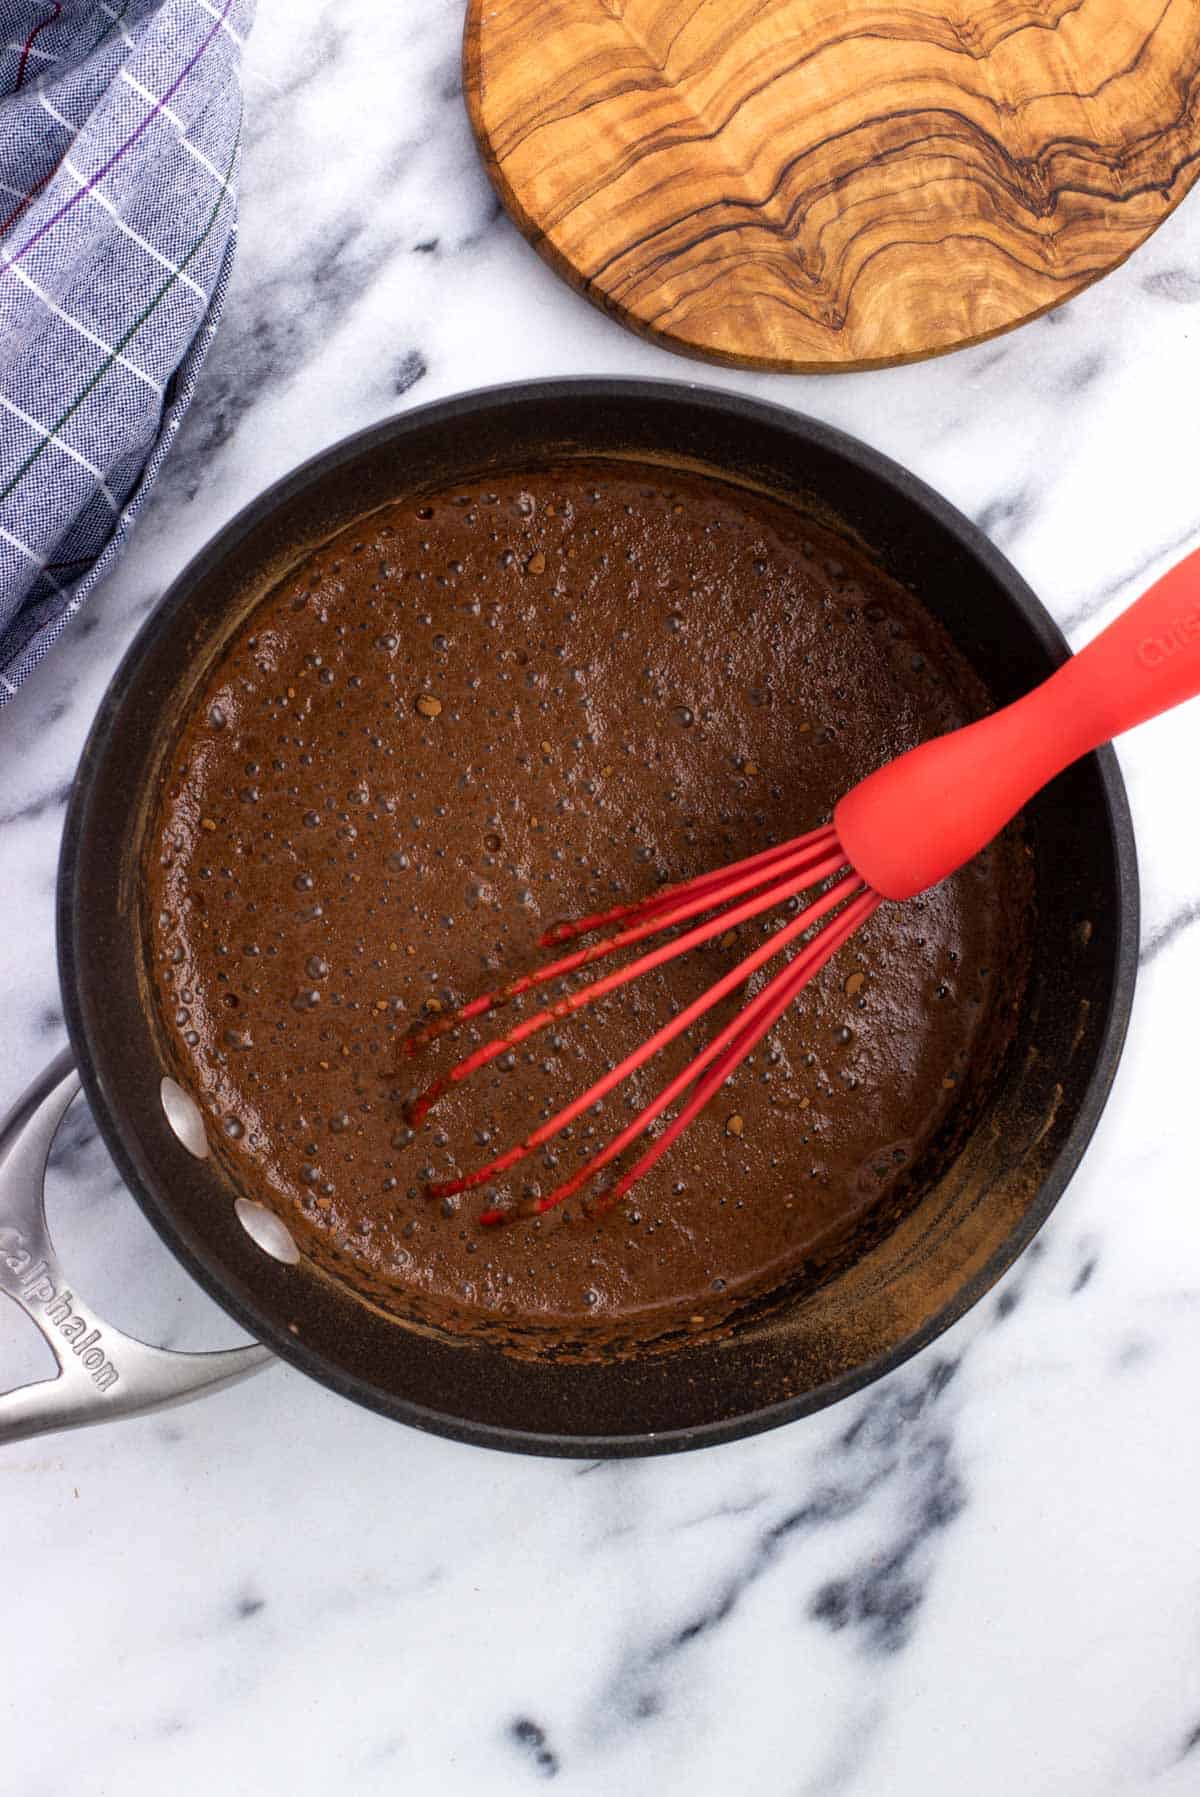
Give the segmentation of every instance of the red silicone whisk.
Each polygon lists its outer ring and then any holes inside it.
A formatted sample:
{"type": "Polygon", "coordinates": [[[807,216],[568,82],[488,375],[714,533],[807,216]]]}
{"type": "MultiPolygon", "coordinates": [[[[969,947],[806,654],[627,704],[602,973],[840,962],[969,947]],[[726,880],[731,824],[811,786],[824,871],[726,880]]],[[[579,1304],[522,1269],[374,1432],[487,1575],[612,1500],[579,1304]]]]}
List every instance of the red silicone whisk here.
{"type": "Polygon", "coordinates": [[[864,779],[839,802],[830,825],[723,868],[548,931],[541,945],[554,948],[593,934],[597,939],[424,1027],[406,1040],[410,1054],[448,1030],[530,990],[667,931],[679,931],[621,967],[571,991],[466,1056],[408,1106],[414,1126],[447,1090],[536,1033],[677,956],[808,890],[811,900],[755,950],[570,1103],[514,1146],[470,1174],[428,1187],[432,1196],[445,1197],[490,1183],[559,1133],[777,955],[784,963],[766,985],[608,1145],[550,1193],[510,1210],[491,1205],[478,1220],[487,1225],[542,1214],[562,1203],[626,1153],[666,1111],[679,1108],[642,1153],[589,1207],[593,1215],[614,1205],[654,1165],[836,951],[884,900],[903,901],[948,877],[990,842],[1031,797],[1078,757],[1200,692],[1200,555],[1197,550],[1161,579],[1085,648],[1029,694],[985,719],[915,748],[864,779]]]}

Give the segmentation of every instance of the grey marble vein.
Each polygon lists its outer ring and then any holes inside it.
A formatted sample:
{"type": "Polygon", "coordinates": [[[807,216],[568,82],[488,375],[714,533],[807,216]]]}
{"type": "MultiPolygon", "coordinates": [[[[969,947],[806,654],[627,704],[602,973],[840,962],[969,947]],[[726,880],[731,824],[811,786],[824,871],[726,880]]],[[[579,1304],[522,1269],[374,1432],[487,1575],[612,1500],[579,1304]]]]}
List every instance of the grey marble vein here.
{"type": "Polygon", "coordinates": [[[555,1778],[561,1769],[559,1758],[548,1743],[546,1730],[529,1716],[521,1716],[514,1719],[508,1730],[509,1735],[536,1774],[544,1778],[555,1778]]]}
{"type": "Polygon", "coordinates": [[[1200,918],[1200,900],[1189,900],[1180,905],[1163,921],[1152,928],[1143,941],[1140,953],[1141,965],[1147,965],[1182,937],[1200,918]]]}
{"type": "Polygon", "coordinates": [[[0,812],[0,828],[41,818],[48,812],[65,807],[71,791],[71,783],[61,783],[5,811],[0,812]]]}
{"type": "Polygon", "coordinates": [[[1100,613],[1116,598],[1128,595],[1130,600],[1136,597],[1138,587],[1149,583],[1148,578],[1157,570],[1165,571],[1175,560],[1180,559],[1200,540],[1200,522],[1191,522],[1177,535],[1142,554],[1135,563],[1103,582],[1086,598],[1076,603],[1059,621],[1068,635],[1100,613]]]}
{"type": "Polygon", "coordinates": [[[1144,291],[1154,297],[1182,305],[1196,304],[1200,299],[1200,270],[1181,266],[1159,270],[1147,276],[1142,284],[1144,291]]]}
{"type": "Polygon", "coordinates": [[[887,1654],[904,1647],[913,1617],[920,1604],[925,1573],[923,1551],[933,1535],[953,1522],[964,1502],[948,1436],[929,1428],[928,1419],[957,1372],[957,1362],[940,1358],[918,1376],[898,1375],[865,1401],[836,1443],[836,1470],[775,1520],[752,1536],[740,1561],[697,1609],[649,1642],[638,1644],[609,1674],[597,1706],[597,1728],[602,1735],[615,1726],[658,1716],[667,1700],[662,1676],[678,1656],[720,1632],[759,1581],[771,1574],[782,1557],[812,1533],[839,1525],[869,1504],[892,1481],[902,1482],[897,1538],[873,1551],[870,1562],[822,1583],[809,1599],[809,1615],[833,1632],[849,1629],[867,1652],[887,1654]]]}
{"type": "Polygon", "coordinates": [[[1013,490],[988,502],[975,517],[976,524],[1001,547],[1008,547],[1030,525],[1037,507],[1039,496],[1037,487],[1031,483],[1026,483],[1013,490]]]}

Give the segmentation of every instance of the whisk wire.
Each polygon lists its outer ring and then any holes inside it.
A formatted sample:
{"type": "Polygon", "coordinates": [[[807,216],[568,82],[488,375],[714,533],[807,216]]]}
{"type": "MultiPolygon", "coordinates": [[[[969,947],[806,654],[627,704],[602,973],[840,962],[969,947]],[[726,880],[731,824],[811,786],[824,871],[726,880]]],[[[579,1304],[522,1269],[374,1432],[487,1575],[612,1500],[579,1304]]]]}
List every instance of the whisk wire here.
{"type": "Polygon", "coordinates": [[[616,922],[650,917],[671,906],[684,896],[726,886],[733,878],[760,869],[764,878],[776,870],[774,864],[802,852],[811,853],[814,859],[831,851],[837,835],[830,825],[789,840],[716,870],[711,870],[687,880],[663,886],[646,898],[612,907],[606,911],[552,925],[540,938],[540,946],[551,947],[616,922]]]}
{"type": "MultiPolygon", "coordinates": [[[[588,1208],[598,1216],[617,1204],[646,1175],[698,1115],[836,951],[875,910],[880,901],[876,894],[864,890],[819,938],[798,954],[735,1022],[740,1029],[705,1074],[699,1064],[701,1056],[684,1073],[688,1076],[702,1071],[689,1100],[641,1158],[588,1208]]],[[[547,1198],[542,1208],[549,1210],[571,1193],[560,1190],[547,1198]]],[[[643,1119],[647,1125],[663,1106],[648,1107],[643,1119]]],[[[596,1157],[595,1173],[614,1156],[596,1157]]],[[[480,1218],[481,1222],[499,1221],[494,1212],[480,1218]]]]}
{"type": "MultiPolygon", "coordinates": [[[[610,1070],[523,1139],[473,1172],[427,1186],[430,1197],[449,1198],[495,1180],[565,1129],[773,958],[837,912],[832,929],[804,946],[736,1018],[732,1019],[602,1152],[552,1192],[515,1211],[492,1206],[478,1220],[493,1225],[519,1215],[542,1214],[565,1201],[637,1139],[715,1061],[725,1069],[713,1084],[713,1074],[701,1082],[708,1096],[720,1086],[813,975],[878,902],[855,874],[845,872],[845,860],[834,838],[821,831],[815,861],[812,837],[798,854],[806,867],[740,905],[523,1021],[503,1037],[474,1051],[425,1091],[409,1109],[417,1122],[443,1092],[554,1020],[572,1012],[758,912],[840,873],[842,877],[610,1070]]],[[[711,881],[707,895],[694,893],[686,908],[691,911],[722,902],[721,894],[757,883],[798,858],[791,844],[784,856],[751,857],[757,870],[725,870],[727,878],[711,881]]],[[[654,919],[601,945],[606,954],[632,939],[670,927],[680,906],[654,919]]],[[[660,1140],[674,1140],[683,1126],[676,1121],[660,1140]]],[[[621,1196],[640,1174],[636,1173],[619,1182],[621,1196]]],[[[656,1143],[644,1165],[652,1165],[662,1151],[656,1143]]],[[[687,1108],[688,1121],[699,1107],[694,1098],[687,1108]]]]}
{"type": "MultiPolygon", "coordinates": [[[[625,927],[598,942],[550,962],[425,1024],[405,1039],[404,1051],[409,1057],[458,1026],[507,1003],[531,989],[570,975],[618,950],[683,923],[703,912],[787,875],[795,882],[785,895],[776,884],[760,892],[759,903],[738,916],[742,921],[826,877],[818,869],[829,862],[836,843],[831,831],[816,832],[727,868],[663,890],[641,904],[622,906],[576,923],[556,925],[540,939],[543,946],[572,937],[599,929],[614,918],[628,918],[625,927]]],[[[671,954],[733,927],[738,919],[728,916],[714,924],[707,934],[681,939],[671,954]]],[[[844,854],[831,862],[833,872],[844,865],[844,854]]]]}
{"type": "MultiPolygon", "coordinates": [[[[715,1062],[725,1068],[718,1076],[714,1065],[705,1086],[711,1096],[772,1025],[845,938],[875,906],[862,903],[871,897],[852,879],[844,882],[845,891],[835,891],[839,901],[851,896],[857,887],[860,896],[847,906],[829,929],[830,947],[826,947],[825,933],[802,948],[760,993],[709,1042],[604,1149],[550,1193],[529,1202],[516,1212],[495,1207],[481,1214],[479,1221],[486,1225],[509,1221],[516,1215],[542,1215],[569,1199],[623,1152],[715,1062]],[[843,934],[842,919],[850,919],[843,934]]],[[[589,1209],[598,1216],[624,1195],[687,1125],[677,1120],[656,1141],[654,1148],[621,1182],[594,1200],[589,1209]]],[[[654,1052],[652,1039],[643,1055],[636,1050],[639,1064],[654,1052]]],[[[698,1105],[690,1102],[687,1113],[689,1122],[708,1097],[698,1105]]],[[[625,1076],[619,1067],[609,1076],[613,1083],[625,1076]]],[[[808,917],[807,927],[820,920],[808,917]]],[[[773,952],[786,945],[776,941],[773,952]]],[[[822,904],[823,914],[833,907],[822,904]]]]}
{"type": "MultiPolygon", "coordinates": [[[[743,923],[841,872],[846,862],[839,851],[791,873],[785,880],[756,892],[737,906],[644,954],[631,963],[572,992],[515,1025],[510,1031],[474,1050],[415,1098],[408,1108],[410,1124],[417,1126],[444,1092],[552,1024],[566,1018],[676,957],[736,928],[743,923]]],[[[698,900],[626,933],[599,943],[587,956],[592,962],[651,934],[660,933],[696,910],[724,901],[710,897],[701,907],[698,900]]],[[[552,966],[526,978],[527,987],[579,966],[579,957],[572,956],[552,966]]],[[[738,969],[709,991],[719,997],[738,980],[738,969]]],[[[781,944],[778,938],[760,956],[764,960],[781,944]]],[[[762,964],[751,955],[743,966],[762,964]]],[[[706,1010],[716,998],[710,996],[701,1008],[706,1010]]],[[[454,1022],[463,1020],[461,1013],[454,1013],[454,1022]]],[[[788,930],[795,935],[794,919],[788,930]]]]}

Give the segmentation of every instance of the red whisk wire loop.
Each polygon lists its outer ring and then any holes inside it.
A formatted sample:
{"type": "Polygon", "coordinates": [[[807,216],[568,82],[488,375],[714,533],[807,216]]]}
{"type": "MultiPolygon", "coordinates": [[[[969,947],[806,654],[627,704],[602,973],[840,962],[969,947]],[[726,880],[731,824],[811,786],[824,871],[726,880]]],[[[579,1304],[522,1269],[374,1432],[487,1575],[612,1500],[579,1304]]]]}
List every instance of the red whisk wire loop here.
{"type": "Polygon", "coordinates": [[[759,868],[765,876],[778,861],[806,850],[816,858],[830,850],[835,840],[835,830],[830,825],[759,852],[720,869],[707,872],[692,879],[663,887],[645,899],[612,907],[606,911],[551,926],[540,939],[541,946],[550,947],[624,919],[632,920],[657,914],[684,896],[725,885],[726,881],[759,868]]]}
{"type": "MultiPolygon", "coordinates": [[[[714,1062],[727,1065],[710,1089],[714,1092],[773,1024],[845,938],[869,915],[876,902],[858,883],[845,882],[851,893],[857,885],[859,895],[823,934],[802,948],[752,1002],[723,1028],[603,1150],[549,1194],[531,1202],[520,1214],[493,1209],[482,1214],[479,1222],[487,1224],[510,1220],[514,1214],[542,1215],[572,1196],[622,1153],[714,1062]],[[733,1063],[725,1064],[743,1041],[745,1045],[733,1063]],[[843,932],[843,919],[850,919],[843,932]]],[[[609,1208],[641,1175],[635,1172],[590,1206],[595,1215],[609,1208]]],[[[646,1170],[659,1156],[658,1142],[674,1141],[684,1125],[672,1125],[656,1143],[654,1152],[645,1161],[646,1170]]],[[[689,1119],[700,1106],[689,1108],[689,1119]]]]}
{"type": "Polygon", "coordinates": [[[471,1174],[430,1186],[430,1196],[451,1196],[491,1181],[554,1137],[637,1070],[733,990],[753,975],[762,965],[851,896],[860,883],[851,875],[774,935],[609,1071],[515,1146],[471,1174]]]}
{"type": "MultiPolygon", "coordinates": [[[[743,900],[741,904],[644,954],[633,962],[574,991],[518,1023],[510,1031],[473,1051],[424,1091],[407,1107],[410,1121],[414,1128],[446,1091],[545,1028],[568,1017],[642,975],[740,925],[764,911],[799,895],[803,890],[843,871],[844,860],[839,851],[743,900]]],[[[777,936],[709,990],[719,996],[736,985],[783,943],[777,936]]],[[[626,945],[645,934],[665,929],[680,918],[673,912],[633,933],[598,944],[593,959],[626,945]]],[[[794,920],[784,941],[801,932],[794,920]]]]}
{"type": "MultiPolygon", "coordinates": [[[[772,1027],[842,944],[865,922],[880,902],[876,895],[865,890],[813,944],[796,956],[787,969],[762,992],[759,1004],[745,1011],[737,1021],[741,1029],[698,1081],[688,1102],[636,1164],[590,1207],[593,1214],[601,1214],[621,1200],[667,1151],[772,1027]]],[[[699,1057],[684,1073],[700,1072],[699,1057]]],[[[647,1107],[646,1124],[656,1115],[653,1107],[647,1107]]],[[[550,1195],[552,1202],[562,1202],[555,1193],[550,1195]]],[[[549,1200],[542,1208],[553,1208],[549,1200]]]]}
{"type": "Polygon", "coordinates": [[[594,1216],[613,1206],[655,1164],[848,937],[869,917],[880,901],[851,868],[832,827],[782,843],[727,867],[659,890],[643,901],[612,907],[547,931],[542,943],[560,943],[619,924],[620,928],[469,1004],[416,1036],[414,1046],[541,983],[572,973],[603,957],[669,930],[679,932],[621,967],[571,992],[470,1052],[409,1104],[410,1120],[417,1124],[445,1092],[539,1032],[689,951],[787,901],[794,907],[806,890],[810,901],[641,1044],[523,1138],[472,1172],[427,1185],[429,1196],[447,1198],[491,1183],[572,1125],[737,989],[743,987],[779,954],[785,964],[601,1151],[550,1192],[512,1209],[491,1204],[478,1218],[485,1226],[544,1214],[565,1202],[621,1156],[679,1101],[683,1105],[632,1167],[585,1208],[594,1216]]]}
{"type": "Polygon", "coordinates": [[[627,918],[626,926],[614,934],[512,980],[498,991],[481,995],[446,1016],[426,1024],[406,1039],[405,1051],[409,1056],[454,1028],[508,1002],[531,989],[569,975],[616,951],[677,925],[745,893],[760,889],[757,903],[733,916],[725,916],[706,930],[676,944],[671,953],[725,931],[838,870],[846,859],[836,849],[832,831],[821,831],[714,873],[665,889],[639,905],[621,906],[570,925],[561,924],[541,937],[544,947],[572,936],[594,931],[615,918],[627,918]],[[792,882],[785,893],[778,884],[785,876],[792,882]]]}

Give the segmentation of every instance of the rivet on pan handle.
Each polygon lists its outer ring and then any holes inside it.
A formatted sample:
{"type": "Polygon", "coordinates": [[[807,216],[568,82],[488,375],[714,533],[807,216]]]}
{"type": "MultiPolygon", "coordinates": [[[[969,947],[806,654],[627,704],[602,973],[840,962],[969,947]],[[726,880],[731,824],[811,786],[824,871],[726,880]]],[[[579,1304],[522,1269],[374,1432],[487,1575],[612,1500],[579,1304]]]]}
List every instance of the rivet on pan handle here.
{"type": "Polygon", "coordinates": [[[0,1290],[19,1303],[49,1343],[60,1369],[55,1377],[0,1394],[0,1444],[165,1408],[236,1382],[274,1360],[268,1349],[255,1345],[217,1352],[186,1353],[152,1347],[104,1322],[65,1279],[48,1232],[44,1206],[44,1174],[51,1144],[63,1116],[80,1087],[70,1052],[62,1052],[27,1091],[0,1125],[0,1290]]]}

